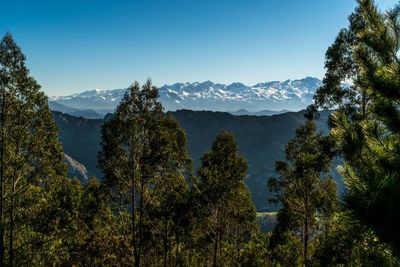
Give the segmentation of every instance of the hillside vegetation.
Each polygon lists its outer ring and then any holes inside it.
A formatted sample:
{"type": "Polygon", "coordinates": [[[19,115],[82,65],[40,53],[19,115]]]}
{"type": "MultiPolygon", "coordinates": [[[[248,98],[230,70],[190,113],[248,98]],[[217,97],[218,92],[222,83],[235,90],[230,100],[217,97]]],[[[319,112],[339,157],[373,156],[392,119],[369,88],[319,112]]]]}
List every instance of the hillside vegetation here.
{"type": "MultiPolygon", "coordinates": [[[[180,110],[170,113],[179,123],[186,132],[188,143],[188,154],[193,160],[195,166],[199,166],[200,159],[205,152],[211,148],[212,142],[220,130],[224,129],[233,133],[239,145],[239,150],[249,163],[248,175],[245,181],[251,192],[253,201],[258,211],[269,211],[278,209],[275,205],[271,205],[268,201],[267,181],[274,173],[274,161],[284,158],[284,148],[289,139],[293,137],[295,129],[304,122],[304,111],[298,112],[292,112],[270,116],[234,116],[228,113],[205,111],[180,110]]],[[[90,174],[102,179],[103,175],[97,165],[97,155],[101,148],[100,143],[100,129],[105,120],[79,118],[53,111],[53,117],[60,130],[60,140],[66,153],[86,167],[90,174]]],[[[317,123],[319,129],[324,132],[328,131],[326,123],[330,112],[322,112],[317,123]]],[[[340,188],[343,186],[341,179],[333,169],[340,188]]]]}
{"type": "Polygon", "coordinates": [[[149,79],[141,86],[137,81],[126,89],[114,113],[105,118],[92,120],[51,112],[47,98],[25,64],[26,58],[9,32],[0,41],[0,266],[276,266],[400,266],[400,213],[398,206],[400,197],[400,6],[382,13],[371,0],[357,0],[357,9],[349,16],[349,26],[341,30],[326,54],[326,74],[314,97],[314,102],[304,112],[267,116],[235,116],[225,113],[182,111],[166,114],[159,98],[159,91],[149,79]],[[85,170],[102,178],[74,179],[68,177],[67,170],[84,174],[85,170]],[[334,164],[345,186],[338,198],[338,184],[331,173],[334,164]],[[258,213],[253,199],[261,212],[268,210],[267,201],[278,208],[276,213],[258,213]],[[258,225],[273,228],[266,234],[258,225]]]}

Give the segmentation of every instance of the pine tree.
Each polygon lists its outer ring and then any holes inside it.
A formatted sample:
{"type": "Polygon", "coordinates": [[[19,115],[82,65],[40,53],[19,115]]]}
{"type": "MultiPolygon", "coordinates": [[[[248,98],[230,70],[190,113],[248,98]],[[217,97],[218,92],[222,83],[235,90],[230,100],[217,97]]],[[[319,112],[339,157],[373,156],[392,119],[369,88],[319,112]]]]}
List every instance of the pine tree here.
{"type": "Polygon", "coordinates": [[[11,34],[7,33],[0,43],[0,165],[0,265],[14,265],[25,257],[34,255],[28,255],[26,240],[35,235],[32,228],[37,221],[32,216],[39,207],[37,202],[55,181],[64,176],[66,171],[62,149],[58,141],[58,132],[47,104],[47,98],[44,93],[40,91],[40,85],[29,75],[29,71],[25,65],[25,57],[12,38],[11,34]]]}
{"type": "Polygon", "coordinates": [[[356,219],[364,225],[373,229],[383,241],[393,244],[395,248],[400,249],[400,232],[397,226],[400,221],[400,214],[395,203],[400,202],[400,190],[399,175],[400,171],[399,134],[400,111],[398,105],[400,98],[399,90],[400,86],[399,77],[400,62],[398,56],[400,41],[399,6],[382,14],[371,0],[359,0],[356,10],[349,18],[350,22],[348,29],[343,29],[332,46],[328,49],[326,62],[327,72],[324,81],[332,80],[332,76],[336,77],[335,81],[330,83],[324,82],[323,86],[317,91],[316,104],[320,107],[325,108],[330,106],[337,108],[330,119],[331,134],[344,161],[339,170],[345,181],[346,186],[345,203],[356,219]],[[352,85],[348,88],[341,86],[342,81],[350,81],[352,85]],[[351,97],[346,96],[347,92],[351,92],[351,97]]]}
{"type": "Polygon", "coordinates": [[[285,238],[285,233],[290,233],[293,235],[300,233],[300,237],[302,241],[303,259],[304,265],[308,266],[309,256],[309,244],[311,239],[318,229],[319,221],[322,221],[334,213],[336,200],[336,185],[332,178],[325,175],[330,169],[332,155],[330,139],[317,132],[314,119],[311,115],[304,124],[296,130],[295,138],[288,143],[285,150],[286,156],[286,161],[277,161],[276,166],[277,178],[271,178],[268,183],[269,189],[275,194],[270,200],[276,203],[280,203],[282,207],[278,214],[278,222],[275,228],[273,238],[275,243],[279,243],[279,238],[285,238]]]}

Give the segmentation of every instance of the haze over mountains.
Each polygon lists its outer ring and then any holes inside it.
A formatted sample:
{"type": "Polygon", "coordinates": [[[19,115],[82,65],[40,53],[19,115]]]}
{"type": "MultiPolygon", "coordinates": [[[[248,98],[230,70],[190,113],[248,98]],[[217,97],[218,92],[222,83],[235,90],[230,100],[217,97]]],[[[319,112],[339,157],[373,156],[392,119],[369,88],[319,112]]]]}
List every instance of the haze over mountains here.
{"type": "MultiPolygon", "coordinates": [[[[286,110],[297,111],[303,109],[312,102],[312,98],[316,90],[321,84],[320,79],[309,77],[297,80],[274,81],[259,83],[252,86],[248,86],[241,83],[233,83],[228,85],[216,83],[210,81],[190,83],[176,83],[172,85],[165,85],[159,88],[160,99],[166,111],[173,111],[181,109],[200,110],[223,111],[234,113],[238,111],[238,115],[270,115],[283,112],[286,110]]],[[[114,110],[124,95],[126,89],[115,89],[111,90],[93,90],[67,96],[56,96],[50,97],[50,105],[53,110],[59,111],[73,115],[91,118],[99,118],[114,110]]]]}

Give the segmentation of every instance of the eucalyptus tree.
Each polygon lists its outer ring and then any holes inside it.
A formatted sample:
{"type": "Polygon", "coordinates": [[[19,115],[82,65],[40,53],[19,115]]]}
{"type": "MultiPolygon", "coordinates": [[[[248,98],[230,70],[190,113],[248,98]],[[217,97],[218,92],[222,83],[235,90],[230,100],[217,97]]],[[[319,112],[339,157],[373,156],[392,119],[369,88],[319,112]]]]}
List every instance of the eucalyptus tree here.
{"type": "Polygon", "coordinates": [[[201,165],[198,170],[200,179],[199,184],[195,187],[199,190],[198,201],[200,208],[200,235],[206,250],[211,257],[210,261],[213,266],[221,266],[227,264],[240,264],[240,252],[253,233],[256,229],[256,214],[254,205],[251,200],[250,194],[247,187],[244,182],[247,170],[247,164],[243,156],[240,155],[238,145],[233,135],[225,131],[221,131],[213,142],[211,150],[205,153],[201,160],[201,165]]]}
{"type": "MultiPolygon", "coordinates": [[[[34,236],[38,237],[33,225],[38,222],[34,215],[37,210],[41,208],[38,202],[54,183],[58,182],[60,177],[64,177],[66,171],[63,152],[58,139],[58,130],[52,119],[52,115],[47,103],[47,98],[34,78],[30,76],[29,71],[25,64],[26,58],[9,33],[7,33],[0,42],[0,189],[0,265],[13,265],[23,260],[31,249],[34,236]]],[[[34,258],[33,254],[28,256],[34,258]]],[[[32,253],[37,255],[37,251],[32,253]]]]}
{"type": "MultiPolygon", "coordinates": [[[[99,155],[99,164],[105,176],[104,183],[110,190],[117,211],[130,214],[130,226],[128,230],[133,251],[133,258],[135,266],[140,266],[156,259],[143,255],[152,250],[157,252],[157,242],[154,242],[154,235],[161,221],[164,247],[163,252],[164,265],[167,263],[167,252],[171,250],[168,244],[172,241],[171,232],[176,225],[172,225],[175,220],[181,205],[185,203],[188,190],[188,178],[191,168],[191,161],[187,155],[185,134],[176,121],[170,116],[165,117],[161,104],[158,100],[158,91],[149,80],[141,87],[136,82],[129,88],[114,114],[102,127],[102,150],[99,155]]],[[[179,242],[176,235],[175,242],[179,242]]]]}
{"type": "Polygon", "coordinates": [[[276,161],[276,170],[278,177],[270,179],[268,183],[270,190],[273,194],[271,201],[282,205],[277,217],[278,221],[274,231],[274,235],[275,240],[289,233],[295,236],[299,235],[302,242],[303,258],[303,262],[307,267],[309,260],[309,244],[312,237],[317,234],[320,229],[319,222],[328,219],[335,211],[337,205],[336,192],[336,185],[334,181],[328,174],[330,170],[332,156],[331,143],[329,136],[324,136],[317,131],[314,118],[310,116],[305,123],[296,130],[296,134],[293,140],[289,141],[285,149],[286,161],[276,161]]]}
{"type": "Polygon", "coordinates": [[[167,114],[159,124],[158,137],[153,144],[152,150],[156,152],[152,155],[157,163],[158,172],[151,181],[152,189],[149,193],[150,200],[148,204],[149,212],[149,218],[155,227],[152,230],[155,237],[156,243],[162,243],[162,261],[164,266],[172,266],[177,264],[182,261],[180,254],[185,240],[184,235],[187,234],[188,222],[188,210],[190,190],[189,182],[191,178],[192,166],[192,162],[187,153],[187,144],[185,132],[171,114],[167,114]],[[162,239],[162,242],[157,241],[162,239]]]}
{"type": "Polygon", "coordinates": [[[150,179],[155,171],[153,167],[150,148],[152,143],[157,138],[156,134],[156,129],[163,116],[161,104],[157,101],[158,93],[157,89],[152,85],[150,79],[141,88],[137,82],[129,87],[120,104],[119,104],[113,117],[108,120],[102,127],[102,150],[99,155],[99,164],[104,174],[104,183],[111,188],[118,205],[118,209],[126,212],[130,212],[131,228],[131,242],[133,247],[133,251],[135,266],[140,266],[143,244],[143,238],[144,208],[150,179]]]}

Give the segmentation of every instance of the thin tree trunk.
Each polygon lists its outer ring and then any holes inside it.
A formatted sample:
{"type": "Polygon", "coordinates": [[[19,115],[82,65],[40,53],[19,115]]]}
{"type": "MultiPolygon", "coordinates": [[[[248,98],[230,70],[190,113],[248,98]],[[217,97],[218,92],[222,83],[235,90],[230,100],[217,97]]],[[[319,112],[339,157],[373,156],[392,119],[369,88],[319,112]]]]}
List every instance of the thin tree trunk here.
{"type": "Polygon", "coordinates": [[[133,188],[131,194],[131,206],[132,204],[131,210],[132,230],[132,234],[134,257],[135,266],[139,266],[137,263],[137,250],[136,233],[136,224],[135,219],[136,213],[136,209],[135,204],[136,206],[135,200],[136,196],[135,195],[135,187],[133,184],[133,188]]]}
{"type": "Polygon", "coordinates": [[[304,245],[303,243],[304,249],[304,265],[307,267],[308,265],[308,249],[309,233],[308,216],[309,216],[308,211],[308,191],[306,194],[305,204],[306,203],[305,215],[304,226],[304,245]]]}
{"type": "Polygon", "coordinates": [[[141,258],[142,246],[143,239],[142,237],[143,211],[144,210],[143,205],[144,199],[143,201],[144,195],[144,187],[143,182],[142,180],[140,189],[141,191],[140,195],[139,214],[139,226],[138,224],[139,230],[138,246],[137,265],[135,266],[139,267],[141,258]]]}
{"type": "Polygon", "coordinates": [[[168,266],[172,266],[173,259],[172,254],[172,230],[171,232],[172,227],[170,227],[170,232],[168,236],[170,237],[166,240],[169,242],[169,251],[170,265],[168,266]]]}
{"type": "Polygon", "coordinates": [[[222,230],[220,226],[219,231],[219,239],[218,237],[219,246],[218,253],[219,257],[218,258],[220,262],[222,258],[223,258],[222,253],[222,239],[223,241],[222,234],[222,230]]]}
{"type": "Polygon", "coordinates": [[[167,265],[167,248],[168,244],[167,246],[168,238],[168,221],[165,217],[165,227],[164,244],[164,267],[168,266],[167,265]]]}
{"type": "Polygon", "coordinates": [[[236,231],[236,239],[237,255],[237,266],[240,266],[240,242],[238,236],[239,236],[239,232],[238,234],[239,231],[236,231]]]}
{"type": "Polygon", "coordinates": [[[9,257],[10,257],[9,261],[9,265],[12,266],[13,266],[14,258],[13,243],[14,235],[13,237],[14,229],[14,203],[15,185],[15,177],[13,177],[12,180],[12,190],[11,195],[10,212],[9,217],[10,215],[10,229],[9,248],[9,257]]]}
{"type": "Polygon", "coordinates": [[[136,165],[137,163],[135,159],[135,152],[133,148],[135,143],[134,134],[131,133],[130,138],[131,142],[130,155],[132,163],[132,171],[130,179],[131,179],[131,205],[132,205],[131,209],[132,231],[133,253],[135,263],[135,267],[139,267],[140,265],[140,259],[139,259],[136,235],[136,181],[136,165]]]}
{"type": "Polygon", "coordinates": [[[0,267],[5,266],[4,261],[4,252],[5,248],[4,241],[4,222],[3,218],[4,188],[4,181],[5,157],[4,153],[5,149],[4,133],[5,127],[4,128],[5,119],[5,115],[4,113],[6,109],[6,100],[5,89],[3,89],[2,92],[2,96],[1,119],[1,159],[0,180],[0,267]]]}
{"type": "Polygon", "coordinates": [[[9,261],[9,265],[13,267],[14,261],[14,252],[13,248],[14,244],[14,209],[15,195],[16,191],[15,184],[17,173],[16,166],[17,168],[17,163],[16,159],[17,159],[20,147],[19,142],[20,139],[21,141],[21,136],[18,136],[16,149],[15,154],[15,158],[14,162],[12,179],[11,183],[11,190],[10,209],[9,216],[10,224],[10,228],[9,249],[9,257],[10,257],[9,261]]]}
{"type": "MultiPolygon", "coordinates": [[[[138,254],[137,242],[136,235],[136,165],[134,151],[132,147],[131,149],[131,159],[133,163],[132,169],[131,180],[132,185],[131,186],[132,190],[131,195],[131,205],[132,235],[133,246],[134,262],[135,267],[139,267],[140,265],[138,254]]],[[[131,146],[133,146],[134,142],[134,140],[132,136],[131,139],[132,143],[131,146]]]]}
{"type": "Polygon", "coordinates": [[[214,253],[213,262],[213,266],[216,267],[217,265],[217,259],[218,243],[218,236],[217,234],[214,246],[214,253]]]}
{"type": "Polygon", "coordinates": [[[305,266],[308,266],[308,241],[309,237],[308,230],[308,224],[309,223],[305,222],[305,228],[304,232],[305,230],[304,239],[304,260],[305,266]]]}
{"type": "Polygon", "coordinates": [[[216,267],[217,265],[217,257],[219,244],[219,208],[217,207],[216,215],[217,219],[216,225],[215,238],[214,250],[213,261],[213,266],[216,267]]]}
{"type": "Polygon", "coordinates": [[[178,235],[174,234],[176,235],[176,243],[175,254],[175,258],[174,265],[172,266],[176,266],[178,265],[178,261],[179,251],[180,241],[178,235]]]}

